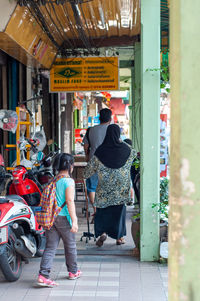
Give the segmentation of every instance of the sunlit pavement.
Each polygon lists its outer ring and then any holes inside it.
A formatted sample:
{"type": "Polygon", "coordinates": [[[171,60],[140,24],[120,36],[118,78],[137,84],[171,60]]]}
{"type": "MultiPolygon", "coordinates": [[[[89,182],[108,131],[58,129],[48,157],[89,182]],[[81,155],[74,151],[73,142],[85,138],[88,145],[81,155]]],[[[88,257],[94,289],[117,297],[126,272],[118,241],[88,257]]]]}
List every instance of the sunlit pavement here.
{"type": "MultiPolygon", "coordinates": [[[[127,212],[127,233],[125,245],[117,246],[113,239],[108,238],[102,248],[97,247],[92,238],[89,243],[85,243],[85,237],[81,243],[80,238],[83,231],[87,231],[85,217],[78,210],[79,221],[80,227],[77,236],[78,260],[79,267],[83,273],[82,277],[76,280],[68,280],[62,248],[62,244],[60,244],[59,249],[55,258],[51,278],[56,280],[60,286],[53,288],[37,288],[36,281],[39,268],[40,258],[31,259],[29,264],[23,264],[23,271],[20,279],[16,282],[10,283],[6,282],[0,273],[0,300],[5,301],[41,301],[59,300],[94,301],[103,300],[112,301],[167,301],[167,286],[168,276],[167,265],[156,263],[144,263],[132,256],[132,251],[134,246],[130,232],[132,209],[128,207],[127,212]]],[[[93,230],[93,226],[91,226],[91,233],[93,230]]]]}

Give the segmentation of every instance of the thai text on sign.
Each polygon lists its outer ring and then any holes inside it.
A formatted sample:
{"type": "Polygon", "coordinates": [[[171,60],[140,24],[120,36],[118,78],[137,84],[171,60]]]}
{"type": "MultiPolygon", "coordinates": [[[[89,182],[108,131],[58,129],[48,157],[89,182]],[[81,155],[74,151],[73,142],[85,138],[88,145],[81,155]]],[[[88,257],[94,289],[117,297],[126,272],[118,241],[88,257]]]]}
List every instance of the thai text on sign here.
{"type": "Polygon", "coordinates": [[[102,91],[119,90],[119,70],[118,57],[89,57],[85,58],[71,58],[67,59],[57,58],[50,72],[50,92],[65,92],[88,91],[102,91]]]}

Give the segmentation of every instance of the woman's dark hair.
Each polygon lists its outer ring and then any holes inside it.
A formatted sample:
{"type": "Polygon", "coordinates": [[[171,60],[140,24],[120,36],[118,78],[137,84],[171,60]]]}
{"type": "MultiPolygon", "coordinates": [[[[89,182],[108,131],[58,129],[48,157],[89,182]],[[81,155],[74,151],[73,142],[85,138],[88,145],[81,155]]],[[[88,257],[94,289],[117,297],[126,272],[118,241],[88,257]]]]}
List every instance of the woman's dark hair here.
{"type": "Polygon", "coordinates": [[[61,171],[68,171],[69,175],[72,176],[71,173],[71,167],[73,166],[74,162],[74,158],[71,154],[65,153],[60,153],[55,157],[53,165],[53,169],[60,172],[61,171]]]}

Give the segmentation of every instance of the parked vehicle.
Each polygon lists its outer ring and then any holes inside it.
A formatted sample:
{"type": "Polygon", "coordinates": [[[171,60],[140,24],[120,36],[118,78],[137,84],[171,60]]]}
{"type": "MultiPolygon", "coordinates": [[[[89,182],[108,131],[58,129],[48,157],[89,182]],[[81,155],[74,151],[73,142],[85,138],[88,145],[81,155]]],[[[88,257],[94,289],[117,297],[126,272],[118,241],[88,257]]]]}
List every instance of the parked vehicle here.
{"type": "Polygon", "coordinates": [[[12,174],[12,180],[8,186],[8,189],[7,194],[10,195],[18,195],[22,197],[30,206],[37,206],[39,203],[42,190],[42,186],[40,184],[32,171],[21,165],[18,165],[13,169],[12,174]]]}
{"type": "Polygon", "coordinates": [[[2,155],[0,153],[0,195],[5,195],[6,193],[6,189],[7,185],[10,180],[12,176],[11,174],[6,171],[4,164],[4,160],[2,155]]]}
{"type": "Polygon", "coordinates": [[[38,257],[42,256],[44,250],[45,244],[45,238],[44,231],[38,224],[35,217],[34,212],[40,208],[36,206],[34,207],[29,206],[25,200],[21,197],[17,195],[10,195],[8,196],[0,196],[0,267],[6,279],[11,282],[19,279],[22,271],[22,261],[28,262],[28,258],[34,257],[38,257]]]}
{"type": "Polygon", "coordinates": [[[53,160],[57,154],[59,152],[55,151],[57,152],[51,152],[46,156],[39,161],[38,162],[37,166],[32,169],[32,173],[43,188],[46,184],[47,184],[53,179],[54,175],[53,169],[52,166],[53,160]]]}
{"type": "Polygon", "coordinates": [[[28,170],[28,177],[34,181],[38,181],[43,189],[52,179],[53,179],[54,175],[52,164],[55,157],[58,153],[59,149],[55,143],[51,140],[48,141],[47,144],[49,152],[48,155],[44,156],[44,154],[40,151],[38,151],[38,145],[37,139],[27,139],[28,143],[31,145],[31,149],[34,153],[31,157],[31,158],[33,165],[33,166],[30,173],[28,170]],[[55,149],[55,148],[57,149],[53,151],[51,150],[50,152],[50,149],[55,149]]]}

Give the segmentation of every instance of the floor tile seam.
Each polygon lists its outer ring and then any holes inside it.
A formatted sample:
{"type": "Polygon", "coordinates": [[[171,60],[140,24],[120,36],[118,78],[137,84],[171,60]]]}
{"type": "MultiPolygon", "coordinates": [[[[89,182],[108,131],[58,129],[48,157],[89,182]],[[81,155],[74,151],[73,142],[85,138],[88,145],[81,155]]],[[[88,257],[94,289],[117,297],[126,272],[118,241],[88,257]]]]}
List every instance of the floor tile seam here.
{"type": "MultiPolygon", "coordinates": [[[[98,286],[97,286],[92,290],[87,292],[93,293],[92,292],[96,293],[95,294],[94,298],[95,296],[95,298],[100,296],[102,294],[98,294],[101,292],[99,291],[98,290],[98,286]]],[[[72,298],[74,295],[74,293],[79,292],[77,293],[82,293],[82,292],[84,293],[88,291],[84,291],[78,290],[76,292],[75,290],[72,294],[72,298]]],[[[114,293],[116,292],[116,290],[112,290],[110,291],[105,291],[104,290],[105,294],[114,293]]],[[[118,296],[119,298],[120,292],[119,288],[117,292],[118,296]]],[[[102,297],[104,297],[103,295],[102,297]]],[[[109,295],[108,297],[110,297],[109,295]]]]}
{"type": "Polygon", "coordinates": [[[139,268],[140,266],[139,271],[139,276],[140,282],[141,288],[140,286],[141,297],[141,301],[145,301],[143,297],[142,290],[141,292],[142,282],[142,278],[141,267],[141,263],[140,261],[139,268]]]}
{"type": "MultiPolygon", "coordinates": [[[[97,278],[97,284],[98,284],[100,276],[100,269],[99,267],[99,272],[97,278]]],[[[76,288],[76,286],[78,281],[77,280],[74,287],[74,292],[76,288]]]]}
{"type": "MultiPolygon", "coordinates": [[[[91,292],[94,292],[94,297],[96,298],[97,287],[95,289],[90,291],[90,294],[91,292]]],[[[74,291],[72,295],[72,299],[73,297],[78,297],[74,295],[74,293],[79,292],[80,293],[80,292],[85,292],[85,291],[76,291],[76,292],[74,291]]],[[[82,297],[88,297],[88,296],[85,296],[84,295],[82,297]]],[[[80,297],[81,297],[81,296],[80,297]]]]}
{"type": "MultiPolygon", "coordinates": [[[[23,295],[23,299],[21,299],[21,301],[25,300],[24,299],[27,295],[30,288],[26,291],[26,292],[24,296],[23,295]]],[[[6,290],[0,297],[3,298],[4,297],[5,298],[4,294],[5,296],[8,290],[6,290]]],[[[16,293],[15,290],[14,293],[16,293]]],[[[5,299],[4,298],[4,300],[5,300],[5,299]]]]}
{"type": "MultiPolygon", "coordinates": [[[[61,272],[61,270],[65,264],[64,262],[60,269],[58,273],[57,274],[56,279],[58,282],[59,284],[59,278],[58,278],[60,273],[65,273],[63,272],[65,271],[61,272]]],[[[78,281],[76,280],[70,280],[67,278],[67,274],[66,276],[66,281],[78,281]]],[[[72,284],[73,288],[73,292],[74,291],[76,283],[73,285],[72,284]]],[[[69,271],[66,271],[66,275],[68,272],[69,271]]],[[[61,279],[64,280],[65,280],[65,279],[61,279]]],[[[67,267],[66,268],[67,270],[67,267]]]]}
{"type": "Polygon", "coordinates": [[[168,290],[169,289],[165,290],[165,295],[168,301],[168,290]]]}
{"type": "Polygon", "coordinates": [[[160,267],[158,267],[160,277],[163,290],[164,290],[164,294],[166,295],[164,283],[164,279],[163,279],[161,274],[160,267]]]}
{"type": "Polygon", "coordinates": [[[119,285],[114,286],[112,285],[107,286],[105,285],[100,285],[101,283],[101,281],[98,281],[97,284],[96,288],[97,286],[97,288],[101,288],[101,289],[105,287],[106,288],[110,288],[114,289],[114,287],[116,291],[117,287],[119,291],[120,287],[120,283],[119,281],[119,285]]]}

